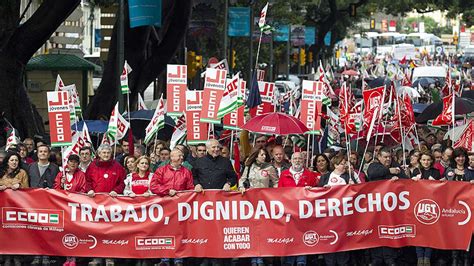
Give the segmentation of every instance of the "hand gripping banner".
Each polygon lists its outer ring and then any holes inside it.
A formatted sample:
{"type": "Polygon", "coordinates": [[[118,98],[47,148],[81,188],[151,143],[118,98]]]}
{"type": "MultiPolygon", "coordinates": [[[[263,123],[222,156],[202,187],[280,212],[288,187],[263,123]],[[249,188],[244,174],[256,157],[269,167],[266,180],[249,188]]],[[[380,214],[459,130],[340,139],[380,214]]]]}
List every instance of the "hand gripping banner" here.
{"type": "Polygon", "coordinates": [[[327,253],[384,246],[392,247],[417,246],[454,250],[466,250],[470,242],[473,228],[472,215],[474,186],[466,182],[450,182],[399,180],[373,182],[364,184],[307,190],[303,188],[285,188],[251,189],[243,195],[237,192],[209,191],[203,193],[183,192],[173,197],[121,197],[113,198],[103,194],[90,198],[85,195],[68,193],[63,191],[38,189],[15,191],[9,189],[0,193],[1,220],[0,239],[9,241],[0,248],[0,254],[22,254],[72,256],[143,258],[205,257],[223,258],[269,256],[283,256],[327,253]]]}

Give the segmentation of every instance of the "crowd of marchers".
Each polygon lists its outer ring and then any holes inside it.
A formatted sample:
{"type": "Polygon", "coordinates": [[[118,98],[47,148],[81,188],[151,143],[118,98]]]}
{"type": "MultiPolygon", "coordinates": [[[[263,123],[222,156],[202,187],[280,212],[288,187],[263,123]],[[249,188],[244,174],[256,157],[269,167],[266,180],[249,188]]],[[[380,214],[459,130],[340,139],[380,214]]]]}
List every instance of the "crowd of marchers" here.
{"type": "MultiPolygon", "coordinates": [[[[129,143],[126,138],[114,147],[104,143],[96,149],[89,143],[80,149],[79,154],[70,155],[64,163],[60,153],[45,143],[28,138],[6,150],[0,150],[0,192],[9,189],[39,188],[65,190],[71,192],[84,193],[91,197],[98,193],[108,193],[112,198],[120,195],[129,197],[144,196],[173,197],[182,191],[194,190],[197,194],[208,189],[221,189],[225,191],[239,191],[243,193],[252,188],[300,187],[305,188],[349,185],[381,180],[411,179],[416,180],[427,179],[442,182],[469,182],[474,184],[474,155],[461,148],[452,149],[450,141],[443,140],[444,132],[433,132],[428,127],[420,130],[420,144],[405,157],[400,149],[393,149],[380,144],[369,148],[365,154],[341,149],[327,148],[323,153],[312,155],[300,149],[287,138],[256,135],[250,143],[247,138],[240,138],[240,157],[236,158],[231,152],[229,142],[210,139],[206,143],[191,146],[177,145],[170,150],[168,142],[159,140],[146,147],[138,143],[129,143]]],[[[371,249],[320,255],[293,256],[280,258],[242,258],[238,259],[192,258],[166,258],[129,260],[94,258],[61,258],[45,256],[19,256],[14,254],[1,256],[2,265],[80,265],[225,265],[415,265],[472,265],[472,251],[452,250],[436,250],[426,247],[411,247],[399,248],[380,247],[371,249]]]]}

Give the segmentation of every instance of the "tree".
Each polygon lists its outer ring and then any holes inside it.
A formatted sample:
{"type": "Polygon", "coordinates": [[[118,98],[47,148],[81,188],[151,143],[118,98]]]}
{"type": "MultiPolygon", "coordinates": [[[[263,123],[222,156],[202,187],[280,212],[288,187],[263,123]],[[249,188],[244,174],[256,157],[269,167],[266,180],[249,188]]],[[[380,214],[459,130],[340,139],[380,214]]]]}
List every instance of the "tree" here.
{"type": "MultiPolygon", "coordinates": [[[[162,25],[160,28],[152,26],[144,26],[133,28],[129,28],[128,8],[125,8],[125,23],[124,32],[125,58],[133,70],[129,75],[130,101],[132,107],[136,102],[138,93],[143,93],[150,83],[162,72],[173,57],[180,46],[188,25],[192,6],[192,1],[188,0],[164,0],[162,3],[162,15],[163,13],[162,25]]],[[[85,117],[89,119],[95,119],[103,116],[108,117],[117,101],[116,92],[119,88],[119,77],[121,73],[117,73],[117,22],[113,31],[108,57],[101,82],[92,100],[87,107],[85,113],[85,117]]]]}
{"type": "MultiPolygon", "coordinates": [[[[1,0],[0,5],[0,89],[2,97],[0,97],[0,109],[4,116],[19,130],[21,137],[32,136],[36,134],[44,134],[43,124],[40,117],[35,108],[31,103],[25,89],[24,78],[25,68],[29,60],[34,54],[50,37],[60,25],[76,8],[80,4],[81,0],[64,0],[60,1],[50,0],[43,0],[41,4],[34,14],[25,22],[21,24],[25,10],[20,10],[20,0],[1,0]]],[[[0,141],[0,147],[5,144],[0,141]]]]}

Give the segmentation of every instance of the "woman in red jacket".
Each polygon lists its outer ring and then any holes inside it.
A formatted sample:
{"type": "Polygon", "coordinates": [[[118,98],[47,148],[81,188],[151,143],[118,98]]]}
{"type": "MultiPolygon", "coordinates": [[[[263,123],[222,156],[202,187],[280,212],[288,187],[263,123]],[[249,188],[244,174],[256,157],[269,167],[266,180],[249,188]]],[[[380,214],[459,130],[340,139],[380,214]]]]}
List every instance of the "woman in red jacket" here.
{"type": "Polygon", "coordinates": [[[71,154],[68,158],[67,165],[65,168],[65,172],[59,172],[55,178],[54,189],[60,189],[72,192],[86,193],[86,182],[85,173],[81,171],[78,167],[80,161],[79,156],[75,154],[71,154]]]}

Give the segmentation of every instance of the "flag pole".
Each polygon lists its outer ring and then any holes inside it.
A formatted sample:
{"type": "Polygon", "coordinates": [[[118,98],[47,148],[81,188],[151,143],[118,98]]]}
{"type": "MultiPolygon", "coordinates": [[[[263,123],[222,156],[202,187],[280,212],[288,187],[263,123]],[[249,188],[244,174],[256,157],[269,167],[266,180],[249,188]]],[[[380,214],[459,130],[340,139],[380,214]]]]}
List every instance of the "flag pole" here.
{"type": "MultiPolygon", "coordinates": [[[[346,151],[348,159],[347,163],[349,166],[350,162],[350,138],[348,139],[347,123],[348,117],[348,116],[350,112],[348,104],[348,97],[347,92],[348,88],[347,87],[347,82],[344,91],[344,101],[346,113],[346,118],[343,120],[345,121],[344,126],[345,135],[346,143],[346,151]]],[[[352,175],[350,169],[348,172],[349,174],[350,180],[352,179],[352,175]]],[[[350,86],[349,89],[351,89],[350,86]]]]}
{"type": "Polygon", "coordinates": [[[416,123],[413,125],[415,133],[417,140],[418,147],[419,151],[421,151],[421,147],[419,137],[418,135],[416,123]]]}
{"type": "Polygon", "coordinates": [[[402,166],[405,166],[406,164],[405,146],[404,139],[403,127],[401,119],[400,104],[398,97],[397,98],[397,110],[399,122],[400,132],[401,140],[403,164],[402,166]]]}
{"type": "Polygon", "coordinates": [[[310,142],[311,134],[308,134],[307,140],[307,144],[306,159],[306,168],[308,168],[309,164],[309,154],[310,142]]]}
{"type": "Polygon", "coordinates": [[[232,159],[233,154],[234,134],[234,130],[231,130],[231,134],[230,149],[230,155],[232,159]]]}

